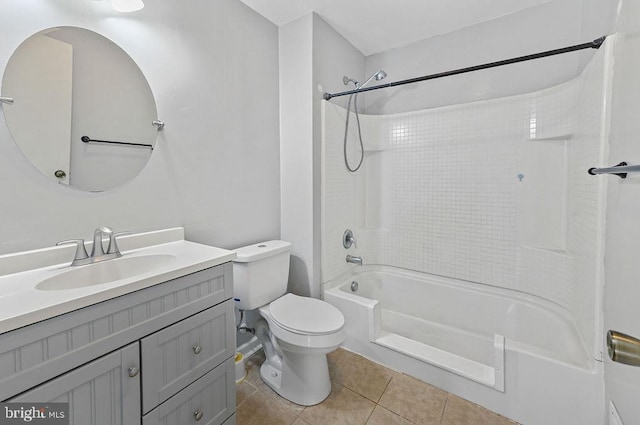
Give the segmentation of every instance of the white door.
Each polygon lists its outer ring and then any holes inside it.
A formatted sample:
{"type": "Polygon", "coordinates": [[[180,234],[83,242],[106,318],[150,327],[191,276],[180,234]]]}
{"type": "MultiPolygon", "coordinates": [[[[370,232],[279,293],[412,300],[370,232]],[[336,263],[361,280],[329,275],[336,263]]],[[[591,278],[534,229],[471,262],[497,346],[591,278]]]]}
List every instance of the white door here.
{"type": "MultiPolygon", "coordinates": [[[[640,173],[633,173],[623,180],[615,176],[597,176],[607,180],[607,198],[604,306],[604,330],[615,330],[640,339],[640,173]]],[[[612,92],[611,126],[609,136],[610,149],[609,162],[613,164],[625,161],[631,164],[640,164],[640,3],[636,0],[623,0],[618,19],[618,30],[614,56],[614,74],[612,92]]],[[[611,401],[616,406],[623,423],[627,425],[640,424],[640,368],[613,362],[605,354],[605,400],[608,417],[606,423],[620,425],[612,417],[609,411],[611,401]]],[[[606,354],[605,340],[603,346],[606,354]]]]}
{"type": "Polygon", "coordinates": [[[4,114],[11,133],[18,146],[35,167],[47,176],[64,184],[69,183],[72,100],[72,81],[73,49],[71,45],[42,35],[30,38],[16,50],[7,67],[3,79],[2,95],[15,99],[12,105],[3,105],[4,114]],[[63,175],[58,170],[64,173],[65,177],[55,177],[63,175]]]}

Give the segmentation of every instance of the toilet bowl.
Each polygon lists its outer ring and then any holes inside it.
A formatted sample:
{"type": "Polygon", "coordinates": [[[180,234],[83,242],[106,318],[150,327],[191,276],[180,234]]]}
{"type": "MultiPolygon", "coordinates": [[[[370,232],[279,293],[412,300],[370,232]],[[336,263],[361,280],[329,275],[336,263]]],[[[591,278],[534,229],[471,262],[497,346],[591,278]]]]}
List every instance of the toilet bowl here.
{"type": "Polygon", "coordinates": [[[234,262],[234,298],[239,309],[244,310],[258,309],[260,316],[254,332],[264,348],[266,359],[259,371],[264,382],[281,396],[295,403],[308,406],[320,403],[330,394],[331,390],[326,354],[337,349],[344,340],[344,316],[337,308],[321,300],[286,293],[288,275],[290,243],[282,241],[271,241],[236,249],[237,258],[234,262]]]}
{"type": "Polygon", "coordinates": [[[317,299],[302,297],[292,294],[287,294],[270,304],[259,309],[260,314],[268,325],[268,332],[262,332],[257,335],[265,349],[266,359],[260,370],[261,377],[272,389],[285,398],[295,403],[303,405],[312,405],[322,402],[331,392],[326,354],[337,349],[344,340],[344,316],[333,306],[317,299]]]}

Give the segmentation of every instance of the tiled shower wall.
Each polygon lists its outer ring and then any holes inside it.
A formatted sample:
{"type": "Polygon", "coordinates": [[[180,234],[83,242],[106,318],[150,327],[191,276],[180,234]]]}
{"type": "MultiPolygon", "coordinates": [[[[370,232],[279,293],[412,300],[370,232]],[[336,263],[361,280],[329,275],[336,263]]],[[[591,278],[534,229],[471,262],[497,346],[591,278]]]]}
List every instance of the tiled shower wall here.
{"type": "MultiPolygon", "coordinates": [[[[362,256],[365,264],[383,264],[515,290],[539,296],[571,309],[576,305],[576,284],[590,286],[579,290],[588,293],[595,293],[597,252],[600,241],[598,232],[601,180],[585,173],[589,167],[602,164],[603,69],[606,48],[601,50],[580,77],[561,85],[538,92],[486,101],[384,116],[360,115],[365,151],[364,165],[355,173],[348,173],[344,165],[343,144],[346,109],[324,101],[322,258],[323,282],[330,281],[355,266],[345,263],[346,253],[362,256]],[[357,248],[344,249],[340,240],[346,227],[353,230],[358,241],[357,248]]],[[[350,164],[357,165],[359,151],[355,118],[352,113],[348,140],[350,164]]]]}

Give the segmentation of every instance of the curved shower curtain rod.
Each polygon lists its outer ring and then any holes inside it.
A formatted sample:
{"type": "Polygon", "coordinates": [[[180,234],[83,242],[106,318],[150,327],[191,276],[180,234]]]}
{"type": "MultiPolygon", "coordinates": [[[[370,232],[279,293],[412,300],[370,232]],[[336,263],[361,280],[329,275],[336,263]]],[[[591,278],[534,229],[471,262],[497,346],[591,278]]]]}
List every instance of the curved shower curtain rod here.
{"type": "Polygon", "coordinates": [[[323,97],[326,101],[336,97],[343,96],[361,92],[370,91],[385,88],[408,84],[455,75],[486,69],[525,61],[587,49],[599,49],[607,37],[603,36],[590,42],[567,47],[514,58],[454,70],[389,83],[363,88],[337,93],[325,93],[323,97]]]}

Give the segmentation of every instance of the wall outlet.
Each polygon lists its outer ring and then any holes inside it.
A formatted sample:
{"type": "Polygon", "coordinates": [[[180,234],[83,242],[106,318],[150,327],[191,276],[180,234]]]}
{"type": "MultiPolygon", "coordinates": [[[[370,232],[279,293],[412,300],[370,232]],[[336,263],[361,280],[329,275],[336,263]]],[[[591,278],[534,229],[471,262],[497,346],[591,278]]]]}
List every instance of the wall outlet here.
{"type": "Polygon", "coordinates": [[[613,402],[610,399],[609,406],[609,425],[624,425],[620,416],[613,402]]]}

